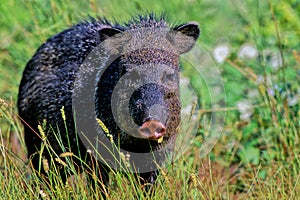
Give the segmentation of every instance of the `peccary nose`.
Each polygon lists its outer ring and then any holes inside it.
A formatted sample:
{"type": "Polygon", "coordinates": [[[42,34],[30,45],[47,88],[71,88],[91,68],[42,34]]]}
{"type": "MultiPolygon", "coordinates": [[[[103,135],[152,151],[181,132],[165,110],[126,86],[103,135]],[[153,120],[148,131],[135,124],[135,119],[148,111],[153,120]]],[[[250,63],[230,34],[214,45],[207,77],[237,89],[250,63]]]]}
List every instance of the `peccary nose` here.
{"type": "Polygon", "coordinates": [[[143,138],[152,140],[156,140],[160,138],[165,135],[166,131],[166,129],[164,125],[160,122],[155,120],[150,120],[145,122],[144,122],[140,128],[138,130],[138,134],[143,138]]]}

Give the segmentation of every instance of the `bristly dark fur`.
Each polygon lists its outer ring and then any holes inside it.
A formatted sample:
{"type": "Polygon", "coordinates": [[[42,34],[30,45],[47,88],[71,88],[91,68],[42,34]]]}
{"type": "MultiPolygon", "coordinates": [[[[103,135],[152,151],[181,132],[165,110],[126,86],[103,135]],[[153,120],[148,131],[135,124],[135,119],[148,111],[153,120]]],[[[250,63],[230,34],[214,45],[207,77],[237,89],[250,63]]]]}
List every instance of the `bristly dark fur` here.
{"type": "MultiPolygon", "coordinates": [[[[108,167],[104,164],[93,161],[81,141],[77,141],[78,135],[73,117],[73,96],[75,78],[83,79],[78,72],[85,60],[94,49],[108,37],[114,38],[113,47],[124,44],[115,40],[114,35],[125,31],[132,36],[132,40],[127,41],[126,46],[130,50],[123,54],[107,67],[97,85],[95,97],[91,102],[95,102],[97,115],[105,124],[113,136],[116,143],[126,150],[133,152],[147,152],[159,149],[170,144],[172,149],[180,121],[179,74],[179,55],[188,51],[192,48],[200,33],[198,25],[193,22],[173,27],[168,26],[164,15],[156,16],[152,13],[133,17],[130,21],[122,23],[112,22],[104,18],[90,18],[75,25],[53,36],[40,46],[33,57],[29,61],[25,68],[19,89],[18,104],[19,115],[24,120],[25,140],[27,146],[28,154],[34,169],[40,169],[40,162],[39,151],[43,142],[38,134],[38,126],[45,119],[47,123],[45,132],[53,150],[58,155],[65,151],[72,151],[80,160],[74,157],[73,161],[81,167],[81,160],[85,161],[90,165],[90,169],[97,169],[105,185],[108,181],[108,167]],[[144,77],[145,73],[160,76],[162,65],[169,66],[171,72],[165,73],[165,83],[172,85],[173,91],[168,91],[168,85],[160,84],[159,80],[155,83],[146,85],[135,92],[130,101],[130,116],[126,116],[121,123],[127,124],[127,118],[132,117],[140,127],[150,115],[150,107],[154,105],[161,105],[161,109],[165,109],[167,114],[161,117],[164,113],[158,113],[155,120],[165,123],[167,136],[162,144],[143,138],[139,138],[121,131],[113,117],[111,101],[113,91],[120,78],[130,69],[138,69],[142,66],[146,66],[144,74],[137,77],[144,77]],[[63,150],[55,135],[59,133],[65,149],[63,150]],[[66,121],[62,118],[61,110],[64,106],[66,121]],[[161,33],[160,28],[167,32],[161,33]],[[154,43],[161,45],[153,47],[154,43]],[[135,48],[140,44],[140,49],[135,48]]],[[[152,172],[140,173],[142,183],[154,183],[157,173],[155,168],[152,172]]],[[[43,152],[43,158],[51,160],[51,153],[43,152]]],[[[153,164],[153,160],[142,161],[145,166],[153,164]]],[[[60,167],[62,176],[65,178],[65,169],[60,167]]],[[[40,173],[46,174],[43,168],[40,173]]],[[[90,170],[87,174],[94,174],[90,170]]],[[[131,85],[138,84],[133,81],[131,85]]]]}
{"type": "Polygon", "coordinates": [[[169,28],[168,25],[165,20],[166,20],[166,16],[165,15],[155,16],[154,12],[149,14],[145,15],[141,15],[134,17],[129,21],[126,23],[125,24],[127,27],[132,29],[137,28],[158,27],[163,28],[169,28]]]}
{"type": "Polygon", "coordinates": [[[118,29],[122,31],[128,30],[129,29],[140,28],[155,27],[168,28],[172,28],[173,26],[170,27],[166,22],[166,14],[163,13],[159,15],[155,15],[154,13],[150,12],[145,14],[134,16],[128,21],[120,22],[118,22],[114,20],[109,20],[105,18],[99,17],[93,17],[89,16],[88,20],[84,20],[80,23],[75,25],[75,26],[79,26],[91,24],[100,24],[110,26],[118,29]]]}

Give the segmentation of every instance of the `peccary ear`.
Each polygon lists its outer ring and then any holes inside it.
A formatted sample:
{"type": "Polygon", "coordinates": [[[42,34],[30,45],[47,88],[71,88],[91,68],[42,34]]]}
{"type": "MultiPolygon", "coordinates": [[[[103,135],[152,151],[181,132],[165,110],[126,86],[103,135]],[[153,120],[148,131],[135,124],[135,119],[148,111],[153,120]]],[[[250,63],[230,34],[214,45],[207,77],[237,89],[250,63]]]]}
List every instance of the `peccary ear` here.
{"type": "Polygon", "coordinates": [[[105,40],[106,39],[122,32],[121,30],[114,28],[110,27],[106,27],[102,29],[99,32],[101,41],[105,40]]]}
{"type": "Polygon", "coordinates": [[[180,53],[181,54],[186,52],[190,50],[194,45],[200,34],[200,30],[197,22],[190,22],[185,24],[174,27],[169,33],[167,37],[173,44],[176,48],[179,54],[180,53]]]}
{"type": "Polygon", "coordinates": [[[129,39],[128,40],[128,35],[122,34],[120,33],[124,33],[124,31],[120,29],[111,27],[104,27],[99,31],[100,37],[100,41],[104,42],[103,44],[107,51],[110,52],[110,55],[118,55],[121,51],[122,48],[124,44],[125,41],[126,43],[129,39]],[[108,39],[108,38],[112,38],[113,39],[108,39]]]}

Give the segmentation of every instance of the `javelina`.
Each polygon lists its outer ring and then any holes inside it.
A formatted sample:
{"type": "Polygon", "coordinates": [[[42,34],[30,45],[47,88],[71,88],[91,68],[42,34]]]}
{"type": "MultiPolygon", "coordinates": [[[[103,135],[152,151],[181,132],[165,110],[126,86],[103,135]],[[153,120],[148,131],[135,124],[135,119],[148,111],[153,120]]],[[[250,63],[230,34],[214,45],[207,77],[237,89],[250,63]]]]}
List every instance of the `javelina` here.
{"type": "MultiPolygon", "coordinates": [[[[37,51],[27,64],[19,87],[18,106],[19,114],[24,123],[25,137],[28,153],[33,168],[45,174],[45,170],[40,165],[41,155],[49,161],[64,152],[70,151],[90,165],[97,163],[90,169],[97,168],[104,183],[108,182],[109,162],[92,162],[90,156],[87,155],[87,145],[82,140],[76,127],[74,113],[84,112],[85,116],[78,116],[83,127],[89,127],[88,120],[98,118],[107,129],[108,135],[103,130],[97,133],[101,138],[111,136],[114,143],[127,153],[140,154],[158,151],[164,148],[172,149],[180,122],[179,69],[179,55],[188,51],[192,48],[200,33],[197,23],[193,22],[171,27],[166,23],[164,17],[156,17],[152,14],[139,16],[124,24],[114,24],[102,19],[92,19],[80,23],[48,39],[37,51]],[[56,155],[51,157],[49,152],[45,151],[39,154],[44,139],[39,135],[38,125],[45,121],[45,134],[56,155]],[[82,110],[78,112],[74,107],[74,97],[82,110]],[[94,104],[94,111],[85,108],[89,103],[94,104]],[[88,118],[87,109],[91,116],[96,115],[96,118],[88,118]],[[86,75],[97,71],[97,76],[86,75]],[[88,92],[84,89],[94,87],[88,92]],[[65,116],[60,112],[63,107],[65,116]],[[88,82],[94,78],[89,86],[88,82]],[[89,93],[94,93],[89,98],[89,93]],[[96,52],[91,57],[92,52],[96,52]]],[[[138,173],[142,183],[153,183],[158,175],[153,163],[163,163],[153,161],[152,167],[148,168],[150,158],[130,156],[130,160],[134,160],[140,166],[145,165],[145,170],[140,167],[134,167],[138,173]]],[[[73,161],[80,167],[80,161],[74,157],[73,161]]],[[[96,140],[96,137],[90,137],[91,140],[96,140]]],[[[62,168],[61,173],[65,173],[62,168]]]]}

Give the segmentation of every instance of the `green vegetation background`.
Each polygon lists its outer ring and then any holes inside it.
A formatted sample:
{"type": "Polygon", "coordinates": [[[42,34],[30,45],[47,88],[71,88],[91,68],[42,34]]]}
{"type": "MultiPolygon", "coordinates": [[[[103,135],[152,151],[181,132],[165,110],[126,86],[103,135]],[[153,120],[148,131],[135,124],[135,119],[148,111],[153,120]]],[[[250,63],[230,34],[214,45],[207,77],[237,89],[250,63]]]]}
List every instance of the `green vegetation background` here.
{"type": "MultiPolygon", "coordinates": [[[[49,37],[90,16],[96,16],[105,17],[111,20],[125,22],[133,16],[151,11],[158,14],[165,13],[169,22],[176,24],[189,21],[198,21],[201,28],[201,35],[198,43],[212,55],[215,48],[221,45],[225,45],[231,49],[227,60],[217,66],[221,73],[225,85],[226,97],[226,120],[222,135],[212,152],[206,158],[198,159],[198,150],[201,145],[201,139],[192,143],[189,151],[177,165],[178,170],[185,169],[187,174],[183,176],[180,171],[174,172],[181,178],[173,179],[171,185],[162,181],[158,190],[164,199],[180,196],[187,199],[195,197],[210,199],[256,198],[261,199],[295,199],[299,198],[300,154],[299,141],[300,113],[299,109],[300,83],[300,0],[262,0],[231,0],[227,1],[219,0],[212,1],[206,0],[163,0],[159,1],[147,0],[143,1],[103,0],[77,1],[10,0],[0,0],[0,115],[1,153],[3,157],[8,156],[8,151],[14,147],[6,143],[12,134],[17,134],[23,148],[22,129],[16,115],[16,102],[19,84],[25,64],[32,56],[40,45],[49,37]],[[258,57],[251,59],[239,59],[240,48],[246,44],[250,44],[258,50],[258,57]],[[192,190],[187,187],[176,192],[172,186],[189,185],[192,179],[197,183],[192,197],[186,194],[192,190]],[[243,120],[240,115],[251,110],[251,116],[243,120]],[[239,105],[248,105],[248,110],[240,110],[239,105]],[[274,60],[280,63],[278,68],[271,64],[274,60]]],[[[190,79],[192,85],[200,99],[205,99],[200,103],[205,106],[207,97],[201,91],[201,85],[198,77],[184,65],[183,74],[190,79]]],[[[6,186],[0,185],[0,197],[7,197],[8,193],[3,192],[6,186]]],[[[196,137],[205,138],[205,131],[200,127],[196,137]]],[[[7,169],[7,163],[0,159],[0,165],[7,169]]],[[[4,175],[0,174],[0,181],[8,181],[4,175]]],[[[218,110],[206,110],[204,115],[218,110]]],[[[201,123],[205,123],[205,116],[201,123]]],[[[36,196],[35,191],[30,194],[36,196]]],[[[16,195],[19,190],[15,188],[16,195]]],[[[114,194],[118,195],[118,189],[114,194]]]]}

